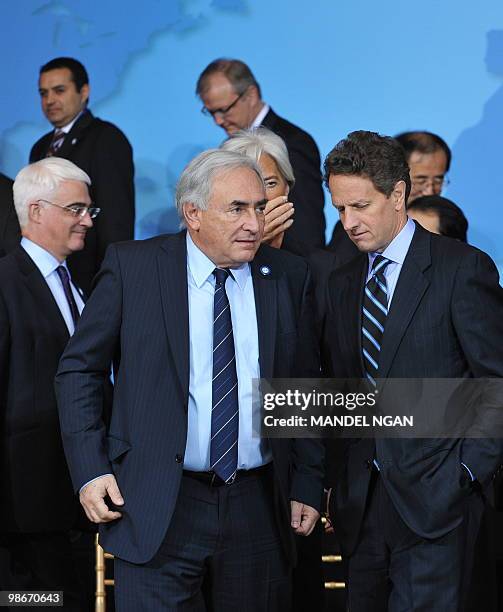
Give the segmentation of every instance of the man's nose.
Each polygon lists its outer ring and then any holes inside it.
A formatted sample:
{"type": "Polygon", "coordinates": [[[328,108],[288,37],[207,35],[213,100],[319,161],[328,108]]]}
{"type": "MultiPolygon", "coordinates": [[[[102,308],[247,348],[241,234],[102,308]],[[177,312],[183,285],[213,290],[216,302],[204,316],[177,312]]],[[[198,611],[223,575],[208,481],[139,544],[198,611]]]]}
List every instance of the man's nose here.
{"type": "Polygon", "coordinates": [[[219,113],[215,113],[213,116],[213,118],[216,124],[221,127],[223,125],[224,121],[224,116],[219,113]]]}
{"type": "Polygon", "coordinates": [[[243,228],[253,233],[259,233],[261,225],[263,225],[264,214],[254,209],[249,209],[246,213],[245,219],[243,224],[243,228]]]}
{"type": "Polygon", "coordinates": [[[88,228],[94,227],[93,226],[93,221],[88,211],[86,211],[85,215],[82,217],[80,217],[80,224],[88,228]]]}
{"type": "Polygon", "coordinates": [[[353,212],[348,209],[347,208],[341,216],[340,214],[340,219],[342,224],[345,231],[349,231],[357,226],[357,219],[353,212]]]}
{"type": "Polygon", "coordinates": [[[433,195],[435,194],[434,181],[430,180],[426,182],[426,183],[423,187],[422,191],[422,195],[427,196],[433,195]]]}

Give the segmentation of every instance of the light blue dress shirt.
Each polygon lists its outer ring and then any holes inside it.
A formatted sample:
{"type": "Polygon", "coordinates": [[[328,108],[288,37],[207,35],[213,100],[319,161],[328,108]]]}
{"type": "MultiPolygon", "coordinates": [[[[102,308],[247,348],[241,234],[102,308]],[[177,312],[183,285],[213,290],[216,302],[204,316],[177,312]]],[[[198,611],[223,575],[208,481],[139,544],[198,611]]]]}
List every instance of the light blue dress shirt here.
{"type": "MultiPolygon", "coordinates": [[[[215,265],[194,243],[187,232],[187,263],[189,322],[189,363],[190,369],[188,415],[188,430],[184,464],[185,469],[196,471],[210,471],[210,450],[211,428],[213,353],[213,312],[215,280],[213,274],[215,265]]],[[[231,269],[232,275],[226,282],[226,290],[230,305],[236,357],[236,366],[238,381],[239,421],[238,452],[238,469],[251,469],[270,462],[272,457],[267,440],[253,437],[252,419],[254,414],[259,420],[261,407],[257,394],[254,402],[252,395],[252,381],[260,377],[258,334],[253,282],[249,263],[231,269]]]]}
{"type": "MultiPolygon", "coordinates": [[[[49,252],[39,245],[28,239],[24,236],[21,241],[21,245],[33,261],[43,276],[56,302],[63,317],[69,332],[71,336],[75,330],[74,324],[69,305],[59,276],[56,269],[61,265],[68,269],[65,261],[61,263],[49,252]]],[[[71,289],[80,314],[85,306],[81,296],[75,286],[71,282],[71,289]]],[[[68,272],[71,280],[71,276],[69,270],[68,272]]]]}
{"type": "Polygon", "coordinates": [[[388,292],[388,310],[389,310],[393,296],[403,264],[411,243],[415,230],[415,223],[409,218],[405,225],[395,238],[391,242],[382,253],[373,252],[368,254],[369,264],[367,279],[367,283],[370,278],[372,272],[371,267],[376,256],[381,255],[392,262],[385,268],[384,273],[386,280],[388,292]]]}

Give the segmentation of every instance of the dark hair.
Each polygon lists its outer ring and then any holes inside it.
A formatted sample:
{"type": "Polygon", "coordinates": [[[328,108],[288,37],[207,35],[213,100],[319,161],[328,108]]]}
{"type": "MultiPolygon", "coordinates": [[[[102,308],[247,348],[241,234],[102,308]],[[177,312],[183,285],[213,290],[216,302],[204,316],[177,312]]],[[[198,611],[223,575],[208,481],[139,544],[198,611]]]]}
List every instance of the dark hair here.
{"type": "Polygon", "coordinates": [[[211,75],[218,73],[223,73],[232,85],[237,94],[242,94],[251,86],[255,86],[261,99],[261,89],[252,72],[248,66],[242,60],[223,58],[219,58],[210,63],[203,71],[198,79],[196,87],[196,95],[201,96],[208,87],[208,80],[211,75]]]}
{"type": "Polygon", "coordinates": [[[466,243],[467,241],[468,222],[463,212],[460,207],[450,200],[438,195],[430,195],[428,196],[423,196],[413,200],[406,210],[415,210],[427,213],[432,212],[437,214],[439,219],[439,230],[442,235],[456,239],[466,243]]]}
{"type": "Polygon", "coordinates": [[[401,133],[394,137],[401,144],[405,151],[407,161],[409,161],[412,153],[416,152],[424,154],[431,154],[441,150],[446,156],[446,172],[449,172],[452,157],[451,150],[445,141],[439,136],[433,133],[425,131],[412,131],[401,133]]]}
{"type": "Polygon", "coordinates": [[[331,175],[349,174],[366,177],[371,180],[376,190],[389,197],[393,191],[398,181],[404,181],[406,186],[405,199],[406,202],[410,193],[411,185],[409,170],[402,147],[398,144],[394,138],[367,131],[356,131],[351,133],[337,144],[327,156],[324,163],[324,180],[327,186],[331,175]]]}
{"type": "Polygon", "coordinates": [[[80,92],[83,86],[89,84],[88,74],[84,66],[78,60],[67,57],[60,57],[52,60],[43,65],[40,69],[40,74],[57,69],[66,68],[70,70],[77,92],[80,92]]]}

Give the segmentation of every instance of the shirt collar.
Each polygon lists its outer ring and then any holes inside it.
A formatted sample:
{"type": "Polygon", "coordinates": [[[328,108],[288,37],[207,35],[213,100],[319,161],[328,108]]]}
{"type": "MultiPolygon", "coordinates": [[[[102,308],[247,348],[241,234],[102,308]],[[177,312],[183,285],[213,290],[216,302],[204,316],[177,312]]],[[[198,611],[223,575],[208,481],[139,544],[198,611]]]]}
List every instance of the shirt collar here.
{"type": "Polygon", "coordinates": [[[409,249],[415,230],[415,223],[410,219],[408,219],[405,225],[399,233],[386,248],[382,253],[372,252],[374,253],[369,253],[369,270],[371,269],[373,261],[377,255],[381,255],[392,262],[403,265],[404,261],[409,249]]]}
{"type": "MultiPolygon", "coordinates": [[[[195,284],[199,289],[209,278],[213,285],[213,272],[216,266],[195,244],[187,231],[186,237],[187,249],[187,264],[195,284]]],[[[245,288],[248,280],[251,276],[250,267],[248,263],[244,263],[237,267],[230,269],[231,275],[238,285],[242,292],[245,288]]]]}
{"type": "Polygon", "coordinates": [[[48,251],[39,245],[25,237],[23,237],[21,241],[21,245],[33,261],[45,279],[51,274],[61,265],[66,267],[66,260],[62,264],[48,251]]]}
{"type": "Polygon", "coordinates": [[[76,122],[81,116],[84,112],[84,110],[81,111],[81,112],[77,114],[71,122],[64,126],[60,128],[56,128],[56,130],[58,129],[62,131],[66,134],[68,134],[76,122]]]}
{"type": "Polygon", "coordinates": [[[269,111],[270,110],[270,106],[266,103],[265,102],[262,108],[257,115],[251,125],[250,128],[255,128],[260,127],[265,117],[269,111]]]}

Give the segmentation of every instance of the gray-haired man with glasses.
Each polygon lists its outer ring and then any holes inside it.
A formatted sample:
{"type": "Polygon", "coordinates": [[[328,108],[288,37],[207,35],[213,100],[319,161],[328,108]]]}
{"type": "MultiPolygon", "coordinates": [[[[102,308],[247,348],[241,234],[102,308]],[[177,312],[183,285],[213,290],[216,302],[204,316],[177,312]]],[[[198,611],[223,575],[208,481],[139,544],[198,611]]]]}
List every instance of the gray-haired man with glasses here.
{"type": "Polygon", "coordinates": [[[305,255],[314,247],[323,247],[325,243],[324,195],[322,187],[320,167],[321,163],[318,148],[311,135],[282,117],[278,116],[270,106],[263,100],[260,86],[249,67],[243,62],[237,59],[226,59],[222,58],[213,61],[205,68],[199,77],[196,87],[196,93],[203,103],[202,112],[209,117],[230,136],[240,130],[265,126],[284,140],[295,177],[295,185],[289,196],[295,207],[294,223],[285,233],[282,248],[298,254],[305,255]]]}
{"type": "Polygon", "coordinates": [[[90,610],[92,603],[92,532],[73,491],[62,447],[53,382],[60,356],[74,330],[84,305],[82,294],[72,281],[66,262],[67,256],[83,248],[86,235],[100,209],[92,206],[89,194],[89,176],[70,161],[54,156],[24,167],[18,174],[13,186],[14,202],[22,233],[21,244],[0,261],[0,413],[2,417],[0,467],[0,539],[6,544],[14,573],[2,587],[8,590],[64,590],[64,610],[90,610]],[[90,559],[81,555],[80,550],[88,550],[90,559]]]}

